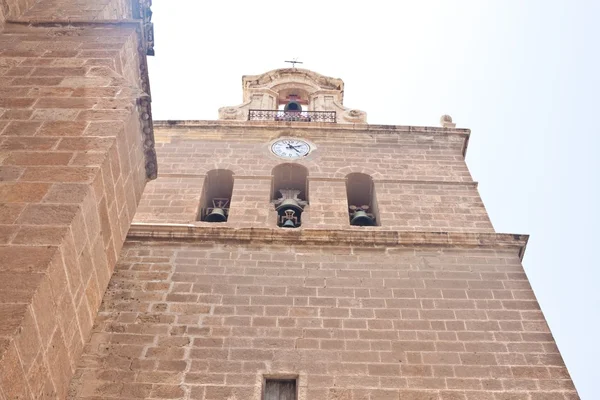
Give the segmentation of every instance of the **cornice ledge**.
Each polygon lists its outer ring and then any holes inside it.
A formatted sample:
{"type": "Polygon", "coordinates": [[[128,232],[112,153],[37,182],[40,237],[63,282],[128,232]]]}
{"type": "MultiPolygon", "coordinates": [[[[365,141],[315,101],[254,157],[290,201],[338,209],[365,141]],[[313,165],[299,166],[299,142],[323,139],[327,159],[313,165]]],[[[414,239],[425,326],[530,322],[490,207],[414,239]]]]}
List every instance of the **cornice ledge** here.
{"type": "Polygon", "coordinates": [[[249,128],[269,128],[280,129],[283,127],[290,127],[296,129],[316,129],[320,130],[324,129],[339,130],[358,130],[376,133],[381,131],[388,133],[392,131],[428,134],[452,134],[466,136],[470,135],[470,129],[462,128],[450,128],[419,126],[389,125],[361,124],[311,123],[299,122],[259,121],[210,120],[155,120],[154,125],[160,128],[177,128],[208,127],[221,126],[249,128]]]}
{"type": "Polygon", "coordinates": [[[127,235],[127,239],[178,240],[183,241],[192,240],[288,244],[329,245],[347,245],[371,247],[376,246],[421,246],[425,247],[438,246],[460,248],[484,247],[489,248],[514,248],[522,258],[530,235],[493,233],[432,232],[397,231],[351,230],[299,229],[293,230],[278,228],[236,228],[224,226],[213,227],[199,226],[192,224],[177,224],[133,223],[127,235]]]}

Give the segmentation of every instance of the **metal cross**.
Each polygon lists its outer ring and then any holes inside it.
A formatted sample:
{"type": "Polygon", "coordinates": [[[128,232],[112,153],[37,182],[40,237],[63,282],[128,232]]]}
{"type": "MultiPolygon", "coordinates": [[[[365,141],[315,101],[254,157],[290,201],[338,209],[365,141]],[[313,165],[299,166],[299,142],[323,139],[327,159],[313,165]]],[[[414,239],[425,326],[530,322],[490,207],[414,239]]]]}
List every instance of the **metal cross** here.
{"type": "Polygon", "coordinates": [[[295,69],[295,64],[303,64],[303,62],[298,62],[296,57],[293,61],[285,61],[283,62],[290,63],[291,63],[294,69],[295,69]]]}

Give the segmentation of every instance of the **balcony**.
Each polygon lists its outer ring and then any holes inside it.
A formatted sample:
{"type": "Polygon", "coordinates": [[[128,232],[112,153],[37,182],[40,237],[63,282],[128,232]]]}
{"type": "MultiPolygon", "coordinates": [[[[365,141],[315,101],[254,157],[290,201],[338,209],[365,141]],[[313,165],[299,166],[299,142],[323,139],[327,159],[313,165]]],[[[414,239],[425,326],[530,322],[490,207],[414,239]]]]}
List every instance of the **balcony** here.
{"type": "Polygon", "coordinates": [[[307,122],[315,122],[336,123],[336,111],[294,111],[272,110],[249,110],[248,119],[250,121],[264,121],[307,122]]]}

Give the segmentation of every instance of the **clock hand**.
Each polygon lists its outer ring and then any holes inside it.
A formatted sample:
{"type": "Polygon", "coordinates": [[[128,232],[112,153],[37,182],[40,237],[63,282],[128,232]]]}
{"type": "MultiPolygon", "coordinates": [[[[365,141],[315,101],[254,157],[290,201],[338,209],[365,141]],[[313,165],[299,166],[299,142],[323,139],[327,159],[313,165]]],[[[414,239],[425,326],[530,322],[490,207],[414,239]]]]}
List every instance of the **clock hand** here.
{"type": "Polygon", "coordinates": [[[289,144],[288,143],[288,148],[290,148],[294,150],[298,153],[300,153],[300,151],[295,147],[289,144]]]}

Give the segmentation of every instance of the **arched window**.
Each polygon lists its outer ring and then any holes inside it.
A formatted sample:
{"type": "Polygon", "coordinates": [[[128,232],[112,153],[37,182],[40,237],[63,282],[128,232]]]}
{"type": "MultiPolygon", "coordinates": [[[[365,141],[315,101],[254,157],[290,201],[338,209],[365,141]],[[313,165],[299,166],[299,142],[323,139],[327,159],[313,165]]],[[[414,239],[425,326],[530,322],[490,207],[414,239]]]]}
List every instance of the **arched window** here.
{"type": "Polygon", "coordinates": [[[278,94],[278,110],[275,120],[280,121],[310,121],[310,115],[307,108],[309,103],[309,96],[306,91],[297,89],[283,89],[278,94]]]}
{"type": "Polygon", "coordinates": [[[372,179],[369,175],[358,173],[352,173],[346,176],[346,187],[348,206],[349,220],[351,225],[360,226],[380,226],[375,188],[372,179]]]}
{"type": "Polygon", "coordinates": [[[277,223],[279,227],[294,228],[301,226],[301,215],[305,206],[308,202],[308,170],[303,166],[296,164],[287,163],[276,166],[272,172],[273,182],[272,186],[271,199],[276,209],[278,217],[277,223]]]}
{"type": "Polygon", "coordinates": [[[223,222],[227,221],[233,189],[233,171],[221,169],[216,169],[208,172],[205,177],[198,216],[198,220],[209,222],[223,222]]]}

